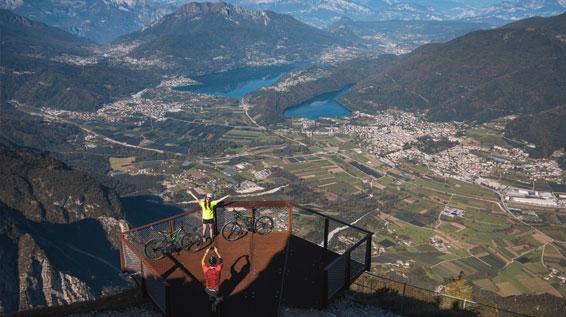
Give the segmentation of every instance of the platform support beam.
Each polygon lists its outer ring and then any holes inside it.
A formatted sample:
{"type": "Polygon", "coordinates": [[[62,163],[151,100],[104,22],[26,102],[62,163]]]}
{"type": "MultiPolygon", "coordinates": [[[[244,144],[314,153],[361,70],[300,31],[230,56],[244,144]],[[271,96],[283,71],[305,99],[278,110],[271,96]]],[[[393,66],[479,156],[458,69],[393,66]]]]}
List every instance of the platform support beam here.
{"type": "Polygon", "coordinates": [[[328,304],[329,297],[328,282],[328,272],[325,268],[323,271],[322,287],[321,302],[321,307],[319,307],[323,309],[327,308],[328,304]]]}
{"type": "Polygon", "coordinates": [[[368,234],[366,239],[366,250],[365,269],[367,271],[371,271],[371,259],[372,241],[372,235],[370,234],[368,234]]]}
{"type": "Polygon", "coordinates": [[[345,271],[345,281],[344,288],[350,287],[349,286],[351,282],[351,266],[351,251],[347,251],[346,255],[345,253],[346,258],[345,271]]]}

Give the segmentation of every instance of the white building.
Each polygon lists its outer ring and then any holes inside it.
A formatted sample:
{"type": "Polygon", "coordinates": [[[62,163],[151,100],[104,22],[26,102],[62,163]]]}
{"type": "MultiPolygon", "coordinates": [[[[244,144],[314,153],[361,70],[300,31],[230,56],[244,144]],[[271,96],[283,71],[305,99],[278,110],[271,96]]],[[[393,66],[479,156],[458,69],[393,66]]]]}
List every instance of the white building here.
{"type": "Polygon", "coordinates": [[[510,201],[513,202],[517,203],[534,205],[546,207],[557,207],[558,205],[555,199],[550,199],[530,198],[520,197],[510,197],[510,201]]]}

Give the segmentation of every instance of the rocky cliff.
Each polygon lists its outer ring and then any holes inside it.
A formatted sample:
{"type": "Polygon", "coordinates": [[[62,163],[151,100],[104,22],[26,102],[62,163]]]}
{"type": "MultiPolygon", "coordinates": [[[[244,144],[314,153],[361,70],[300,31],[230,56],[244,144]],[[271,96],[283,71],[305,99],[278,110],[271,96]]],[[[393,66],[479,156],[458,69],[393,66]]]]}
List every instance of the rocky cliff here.
{"type": "Polygon", "coordinates": [[[58,305],[87,300],[109,293],[129,285],[119,274],[118,233],[127,228],[127,223],[121,219],[123,214],[118,195],[113,191],[96,182],[90,175],[72,169],[45,154],[28,149],[2,146],[0,150],[1,177],[0,188],[0,280],[0,314],[42,306],[58,305]]]}
{"type": "Polygon", "coordinates": [[[121,217],[121,207],[118,195],[111,190],[101,185],[92,177],[84,173],[71,169],[63,163],[44,154],[23,149],[7,150],[0,150],[0,163],[3,167],[0,171],[0,178],[4,181],[0,182],[0,200],[13,209],[21,211],[26,218],[35,221],[47,221],[53,223],[68,223],[87,218],[95,218],[100,216],[121,217]]]}

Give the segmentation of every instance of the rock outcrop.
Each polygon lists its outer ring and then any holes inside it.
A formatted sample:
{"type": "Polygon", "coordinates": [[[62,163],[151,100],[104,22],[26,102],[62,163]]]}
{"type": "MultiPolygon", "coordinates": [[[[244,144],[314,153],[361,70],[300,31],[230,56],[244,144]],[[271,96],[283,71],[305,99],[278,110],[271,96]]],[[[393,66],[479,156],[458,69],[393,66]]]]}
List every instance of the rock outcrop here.
{"type": "Polygon", "coordinates": [[[1,177],[0,190],[0,302],[0,315],[42,306],[59,305],[88,300],[129,285],[119,274],[118,233],[127,228],[118,194],[98,183],[89,175],[72,169],[46,154],[23,148],[3,146],[0,150],[1,177]]]}
{"type": "Polygon", "coordinates": [[[9,207],[21,211],[26,218],[35,221],[47,221],[51,223],[69,223],[83,219],[106,216],[118,218],[122,216],[122,209],[118,195],[113,191],[100,184],[92,177],[82,172],[71,169],[63,163],[44,154],[24,149],[0,149],[0,163],[2,167],[0,171],[0,178],[4,181],[0,182],[0,200],[9,207]]]}

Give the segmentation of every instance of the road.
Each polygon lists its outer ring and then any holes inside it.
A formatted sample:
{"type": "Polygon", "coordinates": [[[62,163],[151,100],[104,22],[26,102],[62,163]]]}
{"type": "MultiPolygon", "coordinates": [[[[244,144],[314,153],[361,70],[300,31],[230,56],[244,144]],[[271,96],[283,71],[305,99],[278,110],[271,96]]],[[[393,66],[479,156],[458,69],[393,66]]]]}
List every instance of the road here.
{"type": "Polygon", "coordinates": [[[240,99],[240,107],[242,107],[244,113],[251,123],[257,127],[263,130],[276,135],[282,138],[298,144],[302,146],[307,146],[307,144],[301,142],[288,137],[282,134],[278,133],[274,131],[270,131],[265,127],[259,124],[250,116],[248,111],[249,107],[249,106],[245,98],[240,99]]]}
{"type": "MultiPolygon", "coordinates": [[[[29,111],[24,111],[28,114],[34,116],[38,116],[48,120],[68,124],[77,127],[86,132],[102,139],[110,143],[117,144],[126,147],[149,151],[162,154],[169,153],[177,155],[182,155],[181,153],[165,151],[157,149],[135,145],[113,139],[100,134],[92,130],[86,128],[72,121],[65,120],[59,117],[50,115],[44,112],[40,113],[33,112],[29,111]]],[[[23,111],[23,109],[19,109],[23,111]]]]}
{"type": "MultiPolygon", "coordinates": [[[[334,236],[336,234],[343,230],[347,229],[349,227],[348,225],[344,225],[344,226],[339,227],[329,232],[328,237],[328,243],[330,243],[330,242],[334,236]]],[[[374,211],[366,213],[354,221],[350,223],[350,225],[354,225],[369,214],[373,212],[374,211]]],[[[320,246],[323,246],[324,242],[324,240],[319,243],[320,246]]]]}

